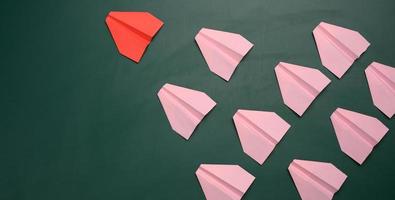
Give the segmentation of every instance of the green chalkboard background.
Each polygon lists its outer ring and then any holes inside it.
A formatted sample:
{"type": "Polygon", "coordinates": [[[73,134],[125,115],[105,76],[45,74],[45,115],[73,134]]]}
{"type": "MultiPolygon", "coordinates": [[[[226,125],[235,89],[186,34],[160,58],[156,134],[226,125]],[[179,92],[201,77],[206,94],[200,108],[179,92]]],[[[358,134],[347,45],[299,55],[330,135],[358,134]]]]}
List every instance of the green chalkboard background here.
{"type": "Polygon", "coordinates": [[[123,0],[99,1],[77,0],[60,1],[46,0],[24,2],[6,0],[1,2],[0,61],[0,199],[20,200],[25,199],[53,200],[57,199],[204,199],[204,195],[194,174],[200,163],[217,163],[238,164],[255,176],[256,180],[245,195],[244,199],[300,199],[287,168],[294,158],[331,162],[349,176],[334,199],[394,199],[395,159],[395,119],[389,119],[373,106],[364,72],[365,68],[374,60],[395,67],[395,0],[368,1],[364,0],[252,0],[248,1],[210,0],[187,1],[183,0],[163,0],[151,1],[123,0]],[[233,115],[238,108],[274,111],[291,124],[291,128],[264,164],[260,166],[243,152],[232,121],[233,115]],[[363,165],[359,165],[340,151],[329,117],[338,106],[378,117],[390,130],[363,165]],[[369,40],[371,46],[340,80],[321,65],[311,31],[321,20],[357,30],[369,40]],[[218,104],[202,122],[188,142],[171,130],[156,94],[164,83],[171,83],[203,91],[213,98],[218,104]],[[147,50],[141,62],[137,64],[119,54],[104,21],[110,10],[125,11],[150,11],[165,23],[147,50]],[[273,67],[280,61],[314,67],[321,71],[333,81],[314,102],[301,119],[283,104],[273,67]],[[226,82],[210,72],[194,40],[194,35],[203,27],[239,33],[255,45],[238,67],[230,81],[226,82]]]}

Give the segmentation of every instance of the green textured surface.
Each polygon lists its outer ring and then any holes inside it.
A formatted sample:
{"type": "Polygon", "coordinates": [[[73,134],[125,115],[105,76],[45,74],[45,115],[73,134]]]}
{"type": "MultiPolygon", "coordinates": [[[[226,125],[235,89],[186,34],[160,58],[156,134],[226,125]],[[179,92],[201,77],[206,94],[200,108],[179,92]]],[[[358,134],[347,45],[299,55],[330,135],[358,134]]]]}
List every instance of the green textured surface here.
{"type": "Polygon", "coordinates": [[[0,199],[203,199],[204,195],[194,174],[200,163],[218,163],[239,164],[257,178],[246,194],[244,199],[299,199],[298,194],[286,167],[295,158],[331,162],[348,175],[348,179],[334,199],[393,199],[395,195],[393,187],[395,172],[395,123],[373,106],[364,72],[365,67],[373,61],[395,66],[395,1],[292,0],[216,1],[207,0],[191,1],[134,1],[130,0],[96,1],[79,0],[59,1],[2,1],[0,92],[1,90],[0,149],[0,199]],[[231,117],[238,108],[275,111],[293,126],[262,167],[243,153],[231,117]],[[377,117],[391,129],[361,167],[340,151],[329,117],[336,107],[343,107],[377,117]],[[340,81],[321,65],[311,32],[321,20],[360,31],[372,45],[340,81]],[[134,11],[150,11],[165,23],[139,65],[119,55],[104,21],[109,10],[134,11]],[[156,95],[161,86],[167,82],[203,91],[213,98],[218,104],[199,126],[188,142],[172,131],[156,95]],[[283,104],[273,69],[279,61],[288,62],[318,68],[333,81],[300,119],[283,104]],[[230,81],[226,82],[210,72],[194,40],[195,35],[202,26],[241,34],[255,45],[238,67],[230,81]]]}

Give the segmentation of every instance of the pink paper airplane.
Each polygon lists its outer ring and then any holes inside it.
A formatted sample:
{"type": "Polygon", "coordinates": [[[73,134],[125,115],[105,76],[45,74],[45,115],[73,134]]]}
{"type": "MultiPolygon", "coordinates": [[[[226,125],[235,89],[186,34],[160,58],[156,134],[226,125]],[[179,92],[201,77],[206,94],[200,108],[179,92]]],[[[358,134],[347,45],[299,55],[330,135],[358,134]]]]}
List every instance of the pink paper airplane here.
{"type": "Polygon", "coordinates": [[[313,30],[313,33],[321,60],[322,64],[340,79],[344,74],[350,67],[357,58],[359,58],[362,53],[366,51],[370,44],[361,34],[355,31],[334,25],[322,22],[313,30]]]}
{"type": "Polygon", "coordinates": [[[196,173],[198,179],[207,200],[240,200],[252,183],[254,181],[255,177],[250,174],[238,165],[225,165],[205,164],[201,164],[196,173]]]}
{"type": "Polygon", "coordinates": [[[178,86],[166,83],[158,92],[158,96],[163,107],[167,117],[173,130],[179,134],[183,137],[188,140],[197,126],[204,117],[216,104],[208,95],[202,92],[178,86]]]}
{"type": "Polygon", "coordinates": [[[290,127],[291,126],[274,112],[270,112],[247,110],[239,110],[235,114],[233,118],[240,140],[242,147],[244,152],[260,164],[262,165],[263,163],[274,149],[276,145],[282,138],[290,127]]]}
{"type": "Polygon", "coordinates": [[[371,152],[376,144],[382,139],[389,129],[381,122],[376,118],[359,113],[340,108],[337,108],[331,116],[331,120],[339,143],[342,151],[349,156],[358,163],[362,164],[371,152]]]}
{"type": "Polygon", "coordinates": [[[292,64],[281,62],[275,67],[275,70],[284,103],[301,117],[306,110],[313,101],[319,94],[331,81],[323,74],[319,70],[315,69],[292,64]]]}
{"type": "Polygon", "coordinates": [[[293,160],[288,169],[290,173],[302,200],[331,200],[336,192],[338,191],[348,176],[346,175],[332,164],[323,162],[300,160],[293,160]]]}
{"type": "Polygon", "coordinates": [[[395,68],[375,62],[372,62],[369,66],[365,71],[374,105],[386,115],[390,118],[395,114],[395,68]]]}
{"type": "Polygon", "coordinates": [[[234,33],[226,32],[204,28],[203,27],[195,37],[195,39],[211,71],[227,81],[230,79],[235,69],[242,59],[254,45],[240,35],[234,33]]]}

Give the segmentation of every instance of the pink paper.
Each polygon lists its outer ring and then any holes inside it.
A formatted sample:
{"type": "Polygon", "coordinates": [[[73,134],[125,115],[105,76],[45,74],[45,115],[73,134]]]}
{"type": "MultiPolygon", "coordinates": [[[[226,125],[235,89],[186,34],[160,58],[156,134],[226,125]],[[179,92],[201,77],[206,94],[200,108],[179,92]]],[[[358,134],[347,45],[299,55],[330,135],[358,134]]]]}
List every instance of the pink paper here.
{"type": "Polygon", "coordinates": [[[390,118],[395,114],[395,68],[375,62],[372,62],[365,71],[374,105],[386,115],[390,118]]]}
{"type": "Polygon", "coordinates": [[[340,189],[341,185],[343,184],[347,177],[343,172],[336,168],[333,164],[329,163],[313,161],[301,160],[293,160],[288,169],[296,186],[300,196],[304,200],[331,200],[336,192],[340,189]]]}
{"type": "Polygon", "coordinates": [[[339,143],[342,151],[349,156],[358,163],[362,164],[371,152],[376,144],[382,139],[389,129],[381,122],[376,118],[359,113],[340,108],[337,108],[331,116],[331,120],[339,143]]]}
{"type": "Polygon", "coordinates": [[[227,81],[230,79],[235,69],[242,59],[254,45],[240,35],[233,33],[220,31],[204,28],[202,28],[196,36],[195,39],[211,71],[227,81]]]}
{"type": "Polygon", "coordinates": [[[196,127],[204,117],[216,104],[208,95],[202,92],[178,86],[170,84],[165,84],[158,93],[158,96],[168,119],[173,130],[179,134],[183,137],[188,140],[191,135],[196,127]]]}
{"type": "Polygon", "coordinates": [[[239,110],[235,114],[233,118],[238,134],[242,147],[244,152],[260,164],[262,165],[263,163],[274,149],[276,145],[282,138],[290,127],[291,126],[274,112],[270,112],[247,110],[239,110]]]}
{"type": "Polygon", "coordinates": [[[313,101],[331,81],[323,74],[319,70],[315,69],[292,64],[281,62],[275,67],[275,70],[284,103],[301,117],[303,114],[313,101]]]}
{"type": "Polygon", "coordinates": [[[256,178],[250,174],[238,165],[229,165],[201,164],[196,173],[198,179],[207,200],[240,200],[244,194],[248,189],[254,180],[256,178]]]}
{"type": "Polygon", "coordinates": [[[357,58],[359,58],[362,53],[366,51],[370,44],[361,34],[355,31],[338,26],[330,24],[322,22],[313,30],[313,33],[321,60],[323,66],[324,66],[328,69],[340,79],[344,74],[350,67],[357,58]]]}

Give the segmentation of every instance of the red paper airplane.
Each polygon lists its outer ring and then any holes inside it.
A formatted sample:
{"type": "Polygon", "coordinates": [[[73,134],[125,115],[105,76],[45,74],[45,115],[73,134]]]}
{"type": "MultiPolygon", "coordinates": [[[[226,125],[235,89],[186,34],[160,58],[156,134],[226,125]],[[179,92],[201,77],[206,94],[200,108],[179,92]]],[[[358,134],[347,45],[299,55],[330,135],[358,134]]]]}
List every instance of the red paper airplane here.
{"type": "Polygon", "coordinates": [[[118,49],[121,54],[129,58],[138,63],[152,39],[162,26],[163,22],[151,14],[147,12],[116,12],[112,11],[107,15],[106,19],[106,23],[110,31],[118,49]]]}

